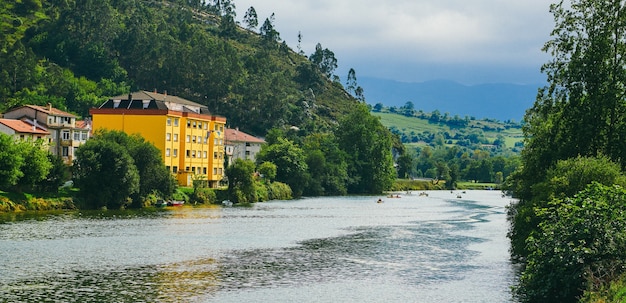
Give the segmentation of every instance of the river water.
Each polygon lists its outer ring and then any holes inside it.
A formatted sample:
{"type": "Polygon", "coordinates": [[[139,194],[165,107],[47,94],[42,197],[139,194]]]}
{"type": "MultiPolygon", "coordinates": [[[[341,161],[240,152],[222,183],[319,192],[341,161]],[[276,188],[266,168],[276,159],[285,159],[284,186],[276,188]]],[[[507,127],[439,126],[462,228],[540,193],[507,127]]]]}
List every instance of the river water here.
{"type": "Polygon", "coordinates": [[[258,203],[250,207],[176,208],[164,211],[71,213],[6,218],[0,224],[0,302],[512,302],[510,288],[516,277],[509,260],[505,206],[511,202],[497,191],[469,191],[460,197],[448,191],[430,191],[428,197],[402,193],[399,198],[383,198],[384,203],[376,203],[377,197],[330,197],[258,203]]]}

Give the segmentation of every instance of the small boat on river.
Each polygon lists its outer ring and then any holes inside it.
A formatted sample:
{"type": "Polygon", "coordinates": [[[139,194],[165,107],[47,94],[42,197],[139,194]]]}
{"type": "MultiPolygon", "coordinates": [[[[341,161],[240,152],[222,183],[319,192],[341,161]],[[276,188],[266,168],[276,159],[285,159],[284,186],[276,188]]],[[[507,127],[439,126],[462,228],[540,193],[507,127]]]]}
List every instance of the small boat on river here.
{"type": "Polygon", "coordinates": [[[179,200],[169,200],[167,203],[168,206],[180,206],[184,205],[185,201],[179,200]]]}

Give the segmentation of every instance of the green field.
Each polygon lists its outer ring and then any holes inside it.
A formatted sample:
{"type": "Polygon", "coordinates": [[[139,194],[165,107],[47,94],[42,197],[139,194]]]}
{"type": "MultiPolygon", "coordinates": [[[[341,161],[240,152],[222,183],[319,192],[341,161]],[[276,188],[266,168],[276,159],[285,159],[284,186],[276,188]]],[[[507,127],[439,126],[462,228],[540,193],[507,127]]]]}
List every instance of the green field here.
{"type": "MultiPolygon", "coordinates": [[[[466,127],[456,128],[451,127],[445,123],[431,123],[428,119],[417,117],[408,117],[400,114],[380,112],[371,112],[375,116],[380,117],[382,125],[390,129],[394,128],[402,133],[407,134],[413,133],[418,134],[428,133],[433,134],[440,134],[447,133],[451,136],[455,136],[458,133],[464,134],[477,133],[481,134],[485,139],[491,143],[500,135],[504,138],[506,148],[513,148],[516,144],[523,141],[523,134],[519,124],[513,124],[488,120],[471,120],[466,127]]],[[[428,145],[424,142],[402,142],[410,146],[415,145],[415,146],[428,145]]],[[[452,141],[452,145],[456,144],[456,140],[451,139],[445,141],[452,141]]]]}

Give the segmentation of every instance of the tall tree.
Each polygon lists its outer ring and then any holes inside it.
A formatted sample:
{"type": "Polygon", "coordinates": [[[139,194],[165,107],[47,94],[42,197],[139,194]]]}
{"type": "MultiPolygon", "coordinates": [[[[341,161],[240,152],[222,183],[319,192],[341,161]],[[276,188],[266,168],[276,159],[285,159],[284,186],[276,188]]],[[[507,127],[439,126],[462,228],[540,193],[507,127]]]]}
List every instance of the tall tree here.
{"type": "Polygon", "coordinates": [[[347,155],[349,183],[348,193],[367,193],[378,194],[390,188],[397,175],[393,166],[392,147],[392,136],[388,129],[384,127],[378,118],[371,115],[366,105],[360,103],[355,105],[354,110],[340,120],[336,133],[340,147],[347,155]]]}
{"type": "Polygon", "coordinates": [[[0,188],[7,189],[16,184],[23,175],[23,173],[20,169],[25,160],[19,150],[18,145],[15,144],[12,137],[3,133],[0,133],[0,188]]]}
{"type": "Polygon", "coordinates": [[[309,60],[315,64],[319,68],[321,72],[325,74],[329,79],[332,78],[334,71],[338,66],[334,53],[327,48],[323,49],[321,44],[319,42],[315,48],[315,52],[309,56],[309,60]]]}
{"type": "Polygon", "coordinates": [[[295,197],[301,196],[307,184],[308,174],[308,168],[305,155],[303,149],[299,147],[291,141],[281,137],[277,139],[277,143],[269,145],[264,145],[256,157],[257,163],[270,162],[276,164],[276,181],[282,182],[288,184],[291,188],[295,197]]]}
{"type": "Polygon", "coordinates": [[[139,175],[138,171],[126,149],[121,145],[116,142],[104,140],[91,139],[77,150],[74,166],[75,176],[75,184],[80,190],[80,195],[85,206],[91,208],[101,208],[118,209],[129,205],[129,197],[139,191],[139,175]]]}
{"type": "Polygon", "coordinates": [[[622,1],[612,1],[572,0],[570,4],[562,2],[550,6],[556,23],[551,40],[545,44],[544,50],[553,56],[543,67],[549,84],[540,91],[534,105],[525,115],[524,133],[526,138],[522,155],[524,164],[521,171],[515,174],[512,188],[521,201],[511,210],[514,214],[512,236],[521,238],[514,242],[513,252],[526,255],[523,239],[536,229],[535,222],[524,217],[547,202],[535,197],[532,188],[544,179],[546,170],[560,160],[579,156],[597,156],[604,155],[626,167],[626,50],[626,4],[622,1]]]}
{"type": "Polygon", "coordinates": [[[253,6],[251,6],[246,12],[244,18],[244,22],[246,25],[247,29],[251,30],[255,29],[258,25],[258,18],[257,13],[253,6]]]}
{"type": "Polygon", "coordinates": [[[270,17],[265,20],[260,29],[260,33],[266,42],[278,42],[280,39],[280,35],[279,35],[278,31],[275,30],[274,25],[274,12],[270,17]]]}

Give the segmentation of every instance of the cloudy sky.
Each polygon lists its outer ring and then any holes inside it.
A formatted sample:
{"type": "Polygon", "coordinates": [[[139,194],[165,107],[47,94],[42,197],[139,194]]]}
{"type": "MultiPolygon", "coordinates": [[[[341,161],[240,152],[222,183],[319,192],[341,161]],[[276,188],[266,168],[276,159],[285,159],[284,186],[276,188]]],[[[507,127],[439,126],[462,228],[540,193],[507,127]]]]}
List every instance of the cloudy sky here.
{"type": "Polygon", "coordinates": [[[302,34],[301,48],[308,56],[313,52],[317,43],[334,52],[339,64],[336,74],[344,81],[350,68],[354,68],[358,77],[373,77],[410,82],[420,82],[429,80],[448,79],[467,84],[506,82],[533,84],[545,81],[545,76],[538,70],[549,58],[541,49],[554,25],[552,16],[549,12],[549,5],[557,0],[316,0],[234,0],[237,11],[236,20],[241,22],[248,8],[254,7],[258,15],[259,25],[274,12],[275,16],[274,27],[291,48],[296,49],[298,44],[298,32],[302,34]]]}

